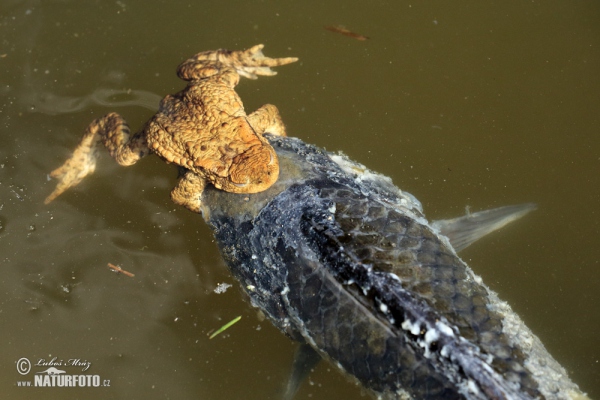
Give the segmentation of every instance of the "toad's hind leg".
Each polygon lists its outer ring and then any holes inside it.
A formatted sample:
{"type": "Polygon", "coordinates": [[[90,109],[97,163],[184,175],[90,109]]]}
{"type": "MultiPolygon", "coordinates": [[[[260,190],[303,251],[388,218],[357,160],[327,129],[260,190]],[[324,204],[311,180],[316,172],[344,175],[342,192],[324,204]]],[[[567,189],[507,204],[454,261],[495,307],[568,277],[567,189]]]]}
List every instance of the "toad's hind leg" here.
{"type": "Polygon", "coordinates": [[[260,134],[268,133],[279,136],[286,136],[286,130],[278,110],[276,106],[270,104],[266,104],[247,116],[248,121],[255,131],[260,134]]]}
{"type": "Polygon", "coordinates": [[[203,178],[190,171],[186,171],[186,172],[171,193],[171,198],[174,203],[181,205],[196,213],[200,213],[201,201],[201,195],[206,185],[206,180],[203,178]]]}
{"type": "Polygon", "coordinates": [[[112,157],[121,165],[126,166],[132,165],[142,157],[150,152],[143,134],[138,134],[131,137],[129,127],[123,118],[114,112],[101,118],[94,120],[88,127],[80,143],[75,150],[73,154],[62,166],[51,172],[52,177],[58,179],[57,187],[45,200],[45,204],[49,203],[69,188],[78,184],[86,176],[94,172],[98,155],[98,142],[102,141],[112,157]]]}

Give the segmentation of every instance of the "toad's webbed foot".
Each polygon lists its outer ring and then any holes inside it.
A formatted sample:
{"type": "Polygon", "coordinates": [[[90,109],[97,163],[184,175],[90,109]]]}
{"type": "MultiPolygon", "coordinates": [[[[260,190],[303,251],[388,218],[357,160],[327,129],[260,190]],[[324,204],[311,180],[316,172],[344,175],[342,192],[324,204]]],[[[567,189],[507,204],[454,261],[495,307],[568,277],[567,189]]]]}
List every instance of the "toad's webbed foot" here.
{"type": "Polygon", "coordinates": [[[124,119],[116,113],[111,113],[93,121],[88,127],[81,141],[69,159],[60,167],[50,173],[51,177],[58,179],[57,188],[44,200],[45,204],[49,203],[69,188],[77,185],[88,175],[94,172],[98,155],[98,142],[102,141],[109,151],[110,155],[121,165],[126,166],[131,165],[150,152],[142,135],[136,135],[130,138],[130,130],[124,119]]]}
{"type": "Polygon", "coordinates": [[[177,74],[181,79],[190,81],[209,77],[222,72],[225,69],[234,69],[241,76],[251,79],[256,79],[258,75],[271,76],[277,74],[269,67],[274,67],[288,64],[299,60],[295,57],[273,58],[265,57],[262,51],[264,45],[260,44],[252,47],[246,50],[236,51],[231,51],[223,49],[199,53],[182,63],[178,68],[177,74]]]}

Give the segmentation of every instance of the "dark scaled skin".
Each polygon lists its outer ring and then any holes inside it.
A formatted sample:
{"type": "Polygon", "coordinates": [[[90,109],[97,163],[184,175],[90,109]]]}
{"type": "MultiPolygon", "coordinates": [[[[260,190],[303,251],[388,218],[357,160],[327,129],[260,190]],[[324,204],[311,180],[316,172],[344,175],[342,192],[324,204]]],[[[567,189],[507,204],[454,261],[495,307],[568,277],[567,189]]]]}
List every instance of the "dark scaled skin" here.
{"type": "Polygon", "coordinates": [[[213,228],[224,258],[255,306],[263,310],[275,325],[291,337],[309,344],[324,358],[331,360],[373,392],[386,398],[445,399],[524,399],[543,398],[525,365],[525,358],[520,349],[510,344],[503,331],[501,316],[489,309],[490,300],[488,290],[477,281],[467,267],[421,218],[420,211],[415,209],[404,212],[396,193],[365,181],[358,183],[321,151],[288,138],[272,138],[282,166],[280,181],[266,192],[251,196],[249,201],[209,189],[203,195],[203,216],[213,228]]]}
{"type": "Polygon", "coordinates": [[[285,136],[285,128],[276,107],[268,104],[261,107],[253,113],[246,115],[241,100],[234,89],[241,76],[256,80],[257,75],[275,75],[270,68],[295,62],[297,58],[267,58],[262,53],[263,44],[243,51],[216,50],[200,53],[182,63],[177,72],[179,77],[189,82],[188,86],[179,93],[164,98],[157,113],[140,132],[132,135],[125,120],[114,112],[92,122],[72,157],[62,166],[52,172],[51,176],[59,180],[56,188],[44,201],[49,203],[70,187],[76,185],[95,169],[98,142],[102,142],[114,159],[122,166],[132,165],[152,151],[168,162],[184,167],[186,171],[171,195],[174,202],[196,212],[200,209],[200,196],[208,181],[221,190],[237,193],[255,193],[265,190],[277,180],[279,169],[277,157],[273,149],[263,136],[264,132],[285,136]]]}

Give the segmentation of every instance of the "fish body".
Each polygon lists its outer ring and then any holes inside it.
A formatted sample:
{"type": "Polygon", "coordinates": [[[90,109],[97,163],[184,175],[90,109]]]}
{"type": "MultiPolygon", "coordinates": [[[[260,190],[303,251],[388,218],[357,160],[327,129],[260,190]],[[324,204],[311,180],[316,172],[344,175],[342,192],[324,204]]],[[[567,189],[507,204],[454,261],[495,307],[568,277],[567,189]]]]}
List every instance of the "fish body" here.
{"type": "MultiPolygon", "coordinates": [[[[430,223],[425,217],[418,199],[394,186],[389,178],[373,172],[341,155],[331,154],[294,138],[268,137],[280,161],[280,177],[276,184],[264,192],[244,196],[207,188],[202,197],[203,217],[213,229],[224,259],[255,307],[261,309],[275,326],[290,337],[308,345],[381,399],[573,399],[583,395],[563,369],[506,303],[501,301],[458,256],[445,232],[456,231],[457,222],[430,223]]],[[[470,241],[462,237],[461,248],[470,241]]]]}

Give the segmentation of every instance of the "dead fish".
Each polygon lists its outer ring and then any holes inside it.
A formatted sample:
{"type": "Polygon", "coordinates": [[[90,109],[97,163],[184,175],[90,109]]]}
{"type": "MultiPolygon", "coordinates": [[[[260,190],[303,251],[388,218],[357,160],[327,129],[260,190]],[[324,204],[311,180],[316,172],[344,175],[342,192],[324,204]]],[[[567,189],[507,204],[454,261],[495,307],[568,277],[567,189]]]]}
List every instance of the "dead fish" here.
{"type": "Polygon", "coordinates": [[[536,207],[530,204],[502,208],[444,221],[428,222],[417,198],[395,187],[390,179],[374,172],[340,154],[332,154],[297,139],[267,135],[279,158],[280,176],[276,184],[262,193],[238,195],[209,188],[202,195],[202,216],[212,228],[224,259],[255,307],[259,308],[278,329],[301,344],[285,398],[291,398],[307,371],[321,358],[326,359],[380,399],[586,399],[584,394],[509,306],[498,298],[456,253],[479,238],[536,207]]]}

